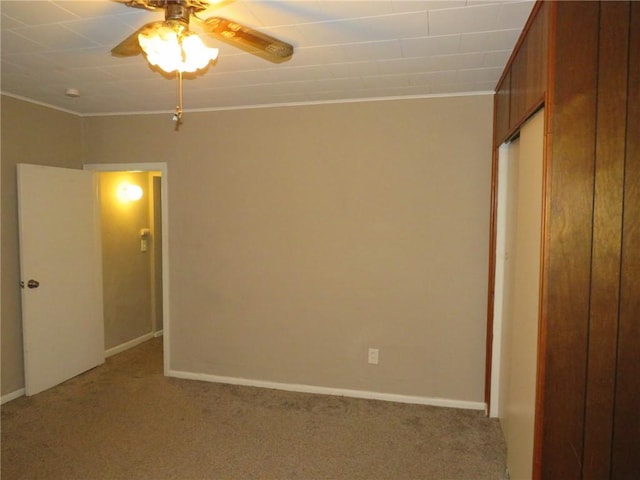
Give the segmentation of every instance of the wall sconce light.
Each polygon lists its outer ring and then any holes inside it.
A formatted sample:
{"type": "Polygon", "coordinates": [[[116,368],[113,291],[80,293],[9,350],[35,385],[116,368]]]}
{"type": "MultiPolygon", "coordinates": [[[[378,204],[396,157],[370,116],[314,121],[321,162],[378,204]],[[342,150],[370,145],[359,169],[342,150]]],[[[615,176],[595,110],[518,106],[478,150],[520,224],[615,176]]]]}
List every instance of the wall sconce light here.
{"type": "Polygon", "coordinates": [[[126,202],[136,201],[141,199],[143,195],[143,189],[139,186],[126,183],[123,183],[119,185],[117,192],[118,197],[121,201],[126,202]]]}

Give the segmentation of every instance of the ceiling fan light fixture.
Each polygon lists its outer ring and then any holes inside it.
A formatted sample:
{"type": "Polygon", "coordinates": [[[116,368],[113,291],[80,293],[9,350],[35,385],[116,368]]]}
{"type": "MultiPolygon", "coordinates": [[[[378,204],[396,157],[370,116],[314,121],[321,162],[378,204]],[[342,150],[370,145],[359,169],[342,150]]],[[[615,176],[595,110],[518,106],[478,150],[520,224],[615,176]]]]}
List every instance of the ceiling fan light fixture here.
{"type": "Polygon", "coordinates": [[[157,66],[167,73],[178,72],[194,72],[207,67],[209,63],[217,58],[219,49],[206,47],[198,35],[179,25],[173,26],[165,25],[149,31],[143,31],[138,36],[138,41],[150,64],[157,66]]]}
{"type": "MultiPolygon", "coordinates": [[[[192,16],[196,19],[204,33],[215,37],[271,62],[280,63],[289,60],[293,54],[293,46],[276,38],[251,28],[220,17],[199,18],[196,14],[212,6],[212,0],[115,0],[131,7],[151,10],[164,9],[166,20],[147,23],[111,50],[112,55],[118,57],[129,57],[143,53],[149,63],[170,74],[175,73],[177,84],[176,107],[173,119],[176,123],[176,131],[182,122],[182,95],[183,73],[193,73],[206,68],[218,57],[218,49],[205,46],[200,37],[189,29],[189,23],[192,16]]],[[[234,0],[214,0],[218,7],[234,0]]]]}

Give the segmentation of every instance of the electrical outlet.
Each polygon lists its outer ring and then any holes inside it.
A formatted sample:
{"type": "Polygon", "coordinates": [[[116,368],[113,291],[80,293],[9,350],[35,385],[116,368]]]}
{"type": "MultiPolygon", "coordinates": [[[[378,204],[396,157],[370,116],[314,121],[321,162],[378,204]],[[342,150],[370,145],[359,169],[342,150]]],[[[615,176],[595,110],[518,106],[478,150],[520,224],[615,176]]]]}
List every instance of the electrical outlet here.
{"type": "Polygon", "coordinates": [[[368,353],[368,363],[371,364],[378,364],[379,360],[379,350],[375,348],[369,348],[368,353]]]}

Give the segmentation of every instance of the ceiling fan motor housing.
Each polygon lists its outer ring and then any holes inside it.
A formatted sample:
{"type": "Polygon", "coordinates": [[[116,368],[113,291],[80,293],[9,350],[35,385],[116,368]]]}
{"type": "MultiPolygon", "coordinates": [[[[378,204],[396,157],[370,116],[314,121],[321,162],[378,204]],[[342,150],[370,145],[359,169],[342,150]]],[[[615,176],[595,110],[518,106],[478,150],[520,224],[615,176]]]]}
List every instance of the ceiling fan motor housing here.
{"type": "Polygon", "coordinates": [[[191,12],[200,12],[210,7],[209,1],[199,0],[130,0],[129,5],[132,6],[138,6],[141,4],[148,9],[164,9],[168,8],[172,5],[179,5],[187,8],[191,12]],[[135,4],[137,5],[130,5],[135,4]]]}
{"type": "Polygon", "coordinates": [[[189,26],[189,21],[193,8],[189,6],[182,2],[167,2],[165,9],[165,19],[169,24],[178,23],[185,26],[189,26]]]}

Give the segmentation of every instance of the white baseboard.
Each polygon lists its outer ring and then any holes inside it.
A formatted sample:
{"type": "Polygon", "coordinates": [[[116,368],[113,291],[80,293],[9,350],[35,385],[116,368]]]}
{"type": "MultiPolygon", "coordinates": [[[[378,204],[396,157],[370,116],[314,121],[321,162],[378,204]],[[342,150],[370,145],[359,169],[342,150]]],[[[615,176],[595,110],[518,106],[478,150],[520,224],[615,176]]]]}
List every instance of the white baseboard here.
{"type": "MultiPolygon", "coordinates": [[[[168,376],[178,378],[219,383],[265,388],[304,393],[310,393],[368,399],[443,407],[478,410],[486,410],[487,405],[483,402],[477,402],[428,397],[402,395],[358,390],[344,389],[298,384],[291,384],[231,377],[202,374],[172,370],[168,370],[168,376]]],[[[150,333],[104,352],[107,357],[128,349],[153,337],[150,333]]],[[[25,395],[26,390],[23,388],[0,397],[0,405],[25,395]]]]}
{"type": "Polygon", "coordinates": [[[122,352],[138,345],[154,337],[154,334],[151,332],[112,348],[105,350],[105,357],[109,357],[118,353],[122,352]]]}
{"type": "Polygon", "coordinates": [[[163,330],[161,330],[154,332],[153,335],[155,338],[163,336],[163,330]]]}
{"type": "Polygon", "coordinates": [[[486,410],[486,403],[439,398],[415,396],[346,389],[342,389],[318,386],[298,384],[292,384],[213,375],[188,372],[183,371],[169,370],[168,376],[178,378],[236,385],[248,386],[298,392],[319,394],[388,401],[392,402],[425,405],[443,407],[478,410],[486,410]]]}
{"type": "Polygon", "coordinates": [[[0,397],[0,404],[4,404],[10,401],[25,395],[25,390],[26,389],[22,388],[20,389],[0,397]]]}

